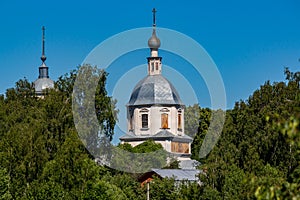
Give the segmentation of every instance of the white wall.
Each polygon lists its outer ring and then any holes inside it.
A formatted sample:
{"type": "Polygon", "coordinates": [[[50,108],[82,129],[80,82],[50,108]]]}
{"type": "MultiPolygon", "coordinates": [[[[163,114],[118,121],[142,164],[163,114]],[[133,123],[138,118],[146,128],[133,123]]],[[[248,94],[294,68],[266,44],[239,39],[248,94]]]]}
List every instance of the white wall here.
{"type": "MultiPolygon", "coordinates": [[[[163,130],[161,127],[161,114],[165,113],[168,114],[168,128],[167,130],[175,135],[181,134],[182,136],[184,133],[184,111],[182,108],[181,113],[182,117],[181,121],[182,125],[182,130],[178,130],[178,108],[177,110],[175,106],[170,107],[154,106],[150,106],[152,107],[136,108],[135,108],[133,117],[132,122],[133,127],[133,132],[137,135],[154,135],[158,133],[159,131],[163,130]],[[148,129],[142,129],[142,114],[148,114],[148,129]],[[145,111],[148,110],[148,112],[145,111]]],[[[130,117],[128,113],[127,117],[128,127],[128,132],[130,128],[130,117]]]]}

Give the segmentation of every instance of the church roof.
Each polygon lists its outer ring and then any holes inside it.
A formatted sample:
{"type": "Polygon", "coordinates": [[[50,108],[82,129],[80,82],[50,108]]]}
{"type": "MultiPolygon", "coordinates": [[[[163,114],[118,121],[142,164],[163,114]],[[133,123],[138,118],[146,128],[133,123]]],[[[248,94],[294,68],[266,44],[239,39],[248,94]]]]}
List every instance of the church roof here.
{"type": "Polygon", "coordinates": [[[35,82],[34,80],[35,91],[37,94],[41,94],[43,91],[44,90],[48,88],[54,88],[54,84],[53,80],[52,80],[49,78],[38,78],[35,82]]]}
{"type": "Polygon", "coordinates": [[[161,131],[160,131],[153,136],[156,137],[174,137],[174,134],[173,134],[167,130],[165,129],[161,131]]]}
{"type": "Polygon", "coordinates": [[[161,75],[159,74],[157,75],[149,75],[147,76],[138,83],[135,87],[132,93],[129,101],[128,106],[145,105],[158,105],[156,104],[165,105],[183,105],[178,93],[172,84],[165,78],[161,75]]]}
{"type": "Polygon", "coordinates": [[[160,177],[165,178],[174,178],[176,182],[177,181],[185,181],[183,180],[192,181],[199,181],[198,175],[203,172],[201,170],[191,169],[192,170],[182,169],[153,169],[151,170],[160,176],[160,177]]]}

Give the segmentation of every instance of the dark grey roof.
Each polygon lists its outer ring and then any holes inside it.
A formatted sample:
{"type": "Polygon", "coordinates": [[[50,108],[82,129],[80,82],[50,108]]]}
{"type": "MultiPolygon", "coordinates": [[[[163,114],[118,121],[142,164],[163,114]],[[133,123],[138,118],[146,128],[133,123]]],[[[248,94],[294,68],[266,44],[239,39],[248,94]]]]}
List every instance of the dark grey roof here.
{"type": "Polygon", "coordinates": [[[151,170],[160,176],[160,177],[165,178],[173,178],[177,181],[181,181],[185,180],[192,181],[199,181],[198,174],[199,174],[203,171],[199,170],[191,169],[193,170],[181,169],[153,169],[151,170]]]}
{"type": "Polygon", "coordinates": [[[165,129],[164,129],[160,131],[153,136],[154,137],[174,137],[174,133],[173,135],[172,133],[165,129]]]}
{"type": "Polygon", "coordinates": [[[161,75],[148,75],[137,84],[134,89],[132,93],[128,104],[129,106],[136,105],[152,105],[156,104],[165,105],[183,105],[178,93],[172,84],[165,78],[161,75]]]}
{"type": "Polygon", "coordinates": [[[49,88],[54,88],[54,84],[53,80],[52,80],[49,78],[41,78],[37,79],[34,83],[35,91],[37,94],[41,94],[43,90],[48,88],[51,89],[49,88]]]}
{"type": "Polygon", "coordinates": [[[134,133],[130,132],[129,132],[119,138],[121,140],[123,140],[135,138],[138,136],[134,135],[134,133]]]}

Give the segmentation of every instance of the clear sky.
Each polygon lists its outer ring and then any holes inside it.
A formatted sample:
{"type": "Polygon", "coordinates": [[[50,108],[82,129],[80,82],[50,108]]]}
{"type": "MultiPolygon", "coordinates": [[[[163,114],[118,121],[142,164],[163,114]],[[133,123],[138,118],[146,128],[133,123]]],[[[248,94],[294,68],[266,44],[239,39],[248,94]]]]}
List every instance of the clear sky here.
{"type": "MultiPolygon", "coordinates": [[[[207,0],[203,1],[199,0],[180,1],[174,0],[134,0],[130,1],[118,0],[101,1],[97,0],[77,1],[30,1],[0,0],[0,22],[1,26],[0,49],[0,93],[4,93],[7,88],[13,87],[15,82],[24,77],[33,82],[37,77],[40,64],[41,48],[41,26],[46,26],[46,48],[47,64],[50,68],[50,77],[54,80],[73,69],[83,62],[88,53],[100,43],[109,37],[129,29],[152,26],[152,15],[151,11],[154,6],[157,10],[157,26],[172,29],[188,35],[204,47],[216,64],[222,76],[226,91],[228,108],[232,108],[235,101],[247,99],[249,95],[267,80],[276,81],[284,80],[283,70],[286,65],[293,71],[300,70],[300,64],[298,60],[300,56],[300,2],[296,0],[263,0],[241,1],[235,0],[223,1],[207,0]]],[[[203,100],[203,107],[209,106],[208,100],[203,100]]],[[[146,62],[146,56],[142,53],[138,54],[146,62]]]]}

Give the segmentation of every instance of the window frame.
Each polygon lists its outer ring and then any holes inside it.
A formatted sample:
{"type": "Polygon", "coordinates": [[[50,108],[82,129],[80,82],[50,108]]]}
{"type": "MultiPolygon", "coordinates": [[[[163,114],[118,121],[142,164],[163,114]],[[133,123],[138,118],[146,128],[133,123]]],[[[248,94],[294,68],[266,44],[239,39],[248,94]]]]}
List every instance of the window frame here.
{"type": "Polygon", "coordinates": [[[169,129],[168,116],[168,114],[166,113],[162,113],[161,116],[161,129],[169,129]]]}
{"type": "Polygon", "coordinates": [[[142,115],[141,113],[141,128],[144,129],[148,129],[149,127],[149,117],[147,113],[143,113],[142,115]]]}

